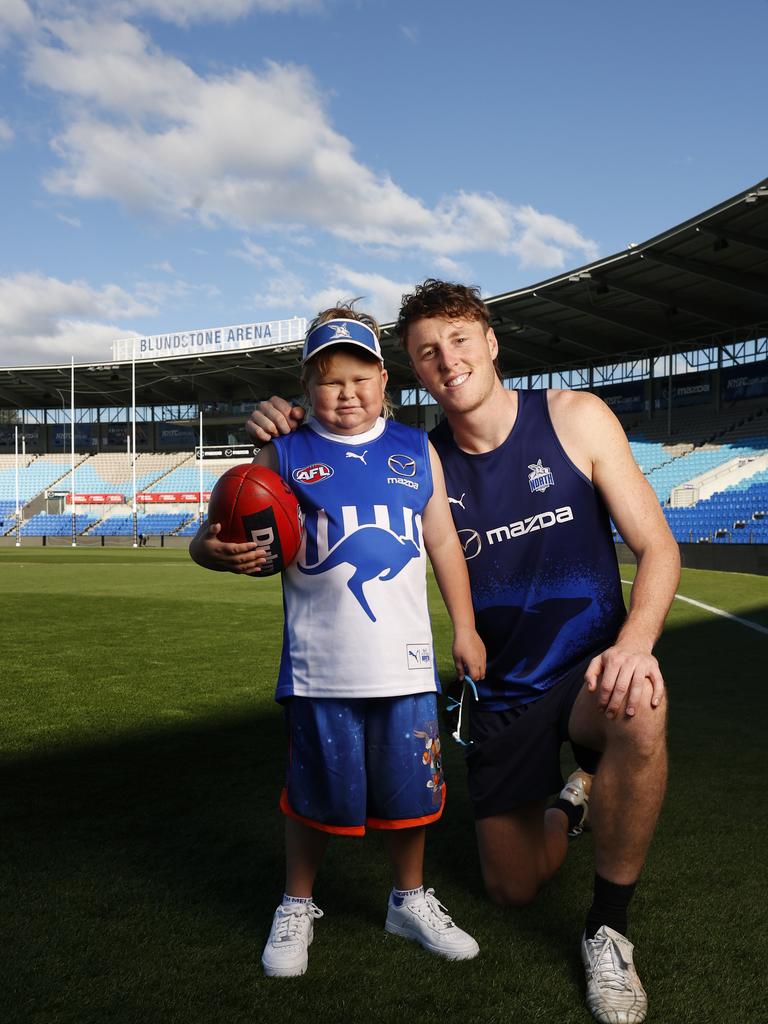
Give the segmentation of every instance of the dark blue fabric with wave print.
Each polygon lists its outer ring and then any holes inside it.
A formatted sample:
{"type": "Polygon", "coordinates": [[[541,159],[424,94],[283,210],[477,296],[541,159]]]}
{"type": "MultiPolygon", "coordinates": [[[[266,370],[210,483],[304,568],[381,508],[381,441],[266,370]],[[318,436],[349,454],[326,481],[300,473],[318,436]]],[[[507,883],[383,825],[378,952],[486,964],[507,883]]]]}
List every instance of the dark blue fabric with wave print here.
{"type": "Polygon", "coordinates": [[[560,444],[549,416],[546,391],[518,391],[518,415],[509,436],[496,450],[476,456],[458,449],[446,420],[429,435],[441,457],[454,521],[464,548],[470,578],[478,631],[487,646],[489,672],[479,688],[480,701],[489,709],[502,709],[537,699],[586,657],[612,644],[626,614],[608,513],[591,481],[573,465],[560,444]]]}

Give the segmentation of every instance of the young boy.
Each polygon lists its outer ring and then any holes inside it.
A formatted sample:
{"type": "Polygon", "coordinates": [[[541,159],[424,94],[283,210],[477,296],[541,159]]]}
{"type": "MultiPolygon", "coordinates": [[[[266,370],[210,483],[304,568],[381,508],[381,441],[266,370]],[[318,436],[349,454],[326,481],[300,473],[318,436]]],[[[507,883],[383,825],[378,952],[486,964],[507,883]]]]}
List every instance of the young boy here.
{"type": "MultiPolygon", "coordinates": [[[[441,816],[445,799],[435,696],[438,685],[426,596],[426,557],[428,553],[454,628],[453,655],[458,675],[485,676],[485,650],[476,632],[465,562],[450,514],[440,461],[423,433],[383,417],[386,379],[375,320],[344,305],[320,314],[311,325],[304,344],[302,382],[313,412],[306,426],[262,449],[255,461],[277,471],[293,487],[305,515],[305,537],[295,562],[284,572],[285,632],[276,699],[285,704],[290,759],[280,805],[286,817],[286,886],[261,960],[267,976],[303,975],[315,920],[323,914],[312,901],[313,886],[330,834],[363,835],[366,826],[381,829],[394,875],[385,928],[449,959],[468,959],[480,952],[474,939],[455,925],[432,891],[423,889],[424,827],[441,816]]],[[[241,553],[247,555],[251,572],[263,556],[238,551],[225,552],[210,528],[191,547],[193,558],[213,568],[234,568],[241,553]]]]}

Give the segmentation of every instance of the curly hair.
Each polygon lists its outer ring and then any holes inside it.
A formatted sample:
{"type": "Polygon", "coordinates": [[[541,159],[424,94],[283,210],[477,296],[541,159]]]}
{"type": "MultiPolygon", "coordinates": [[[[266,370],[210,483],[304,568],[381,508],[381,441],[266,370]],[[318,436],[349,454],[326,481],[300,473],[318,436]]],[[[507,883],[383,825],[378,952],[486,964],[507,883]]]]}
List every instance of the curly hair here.
{"type": "Polygon", "coordinates": [[[481,297],[479,288],[428,278],[411,293],[403,296],[401,307],[395,329],[402,347],[407,350],[407,335],[409,326],[418,319],[437,317],[443,317],[450,320],[457,319],[479,320],[486,330],[490,325],[490,314],[481,297]]]}
{"type": "MultiPolygon", "coordinates": [[[[479,322],[486,332],[490,326],[490,313],[481,296],[478,286],[469,286],[428,278],[411,293],[403,296],[400,312],[395,327],[402,348],[407,352],[407,337],[410,326],[419,319],[441,317],[449,320],[462,319],[479,322]]],[[[499,380],[504,381],[498,355],[493,361],[494,370],[499,380]]]]}

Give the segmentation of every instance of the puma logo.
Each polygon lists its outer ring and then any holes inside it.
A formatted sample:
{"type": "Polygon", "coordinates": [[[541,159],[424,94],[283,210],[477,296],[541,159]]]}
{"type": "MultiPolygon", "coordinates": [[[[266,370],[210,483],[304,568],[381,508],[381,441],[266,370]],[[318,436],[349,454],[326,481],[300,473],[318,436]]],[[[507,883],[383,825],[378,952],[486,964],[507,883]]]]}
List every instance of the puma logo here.
{"type": "Polygon", "coordinates": [[[346,451],[346,458],[359,459],[363,464],[367,466],[367,464],[364,457],[368,454],[366,449],[362,454],[358,454],[354,452],[350,451],[346,451]]]}
{"type": "Polygon", "coordinates": [[[465,497],[465,492],[461,494],[461,498],[454,498],[448,495],[448,500],[449,504],[455,504],[460,506],[465,511],[465,507],[463,501],[465,497]]]}

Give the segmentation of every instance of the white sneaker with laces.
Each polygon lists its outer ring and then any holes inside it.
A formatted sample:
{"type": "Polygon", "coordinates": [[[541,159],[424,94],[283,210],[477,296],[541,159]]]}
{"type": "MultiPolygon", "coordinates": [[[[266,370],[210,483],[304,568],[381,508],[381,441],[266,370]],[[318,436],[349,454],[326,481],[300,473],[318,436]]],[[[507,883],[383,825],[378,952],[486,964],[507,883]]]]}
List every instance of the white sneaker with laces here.
{"type": "Polygon", "coordinates": [[[308,964],[308,948],[313,940],[313,921],[323,916],[323,912],[311,901],[307,903],[285,904],[278,906],[273,918],[271,930],[262,957],[262,962],[265,975],[273,977],[290,977],[304,974],[308,964]]]}
{"type": "Polygon", "coordinates": [[[421,944],[425,949],[451,960],[471,959],[478,955],[479,947],[476,941],[453,922],[445,907],[441,905],[434,893],[434,889],[430,888],[420,896],[396,907],[390,894],[385,928],[387,932],[421,944]]]}
{"type": "Polygon", "coordinates": [[[559,795],[560,799],[566,800],[573,805],[583,807],[583,814],[580,824],[567,832],[570,839],[581,835],[584,829],[589,827],[588,805],[591,788],[594,776],[579,768],[571,774],[559,795]]]}
{"type": "Polygon", "coordinates": [[[626,937],[603,924],[592,939],[582,938],[581,952],[586,974],[587,988],[586,1000],[588,1008],[599,1024],[641,1024],[645,1019],[647,1011],[647,997],[639,978],[633,962],[633,946],[626,937]]]}

